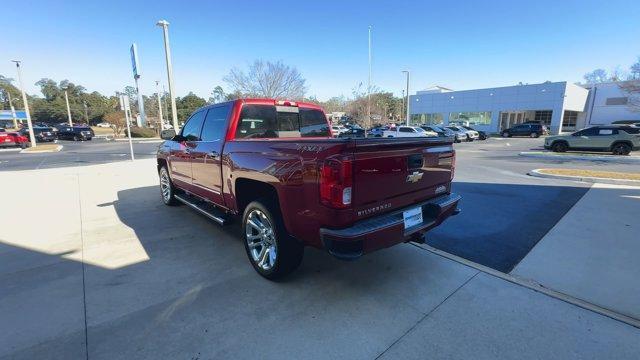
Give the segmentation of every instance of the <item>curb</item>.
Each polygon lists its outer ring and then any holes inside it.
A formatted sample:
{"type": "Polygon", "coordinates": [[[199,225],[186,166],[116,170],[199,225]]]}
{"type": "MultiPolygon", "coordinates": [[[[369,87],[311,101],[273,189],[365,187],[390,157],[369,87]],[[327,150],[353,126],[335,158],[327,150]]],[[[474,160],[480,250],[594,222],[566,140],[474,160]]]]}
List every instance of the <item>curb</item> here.
{"type": "MultiPolygon", "coordinates": [[[[150,138],[138,138],[132,137],[132,141],[164,141],[164,140],[158,137],[150,138]]],[[[128,141],[128,137],[126,138],[119,138],[113,140],[117,141],[128,141]]]]}
{"type": "Polygon", "coordinates": [[[46,153],[58,152],[62,150],[63,146],[64,145],[57,145],[55,149],[41,150],[34,150],[28,151],[26,150],[31,149],[33,148],[22,149],[20,152],[21,153],[29,154],[46,153]]]}
{"type": "Polygon", "coordinates": [[[586,301],[564,293],[546,287],[533,280],[510,274],[501,272],[452,254],[443,251],[426,244],[421,244],[409,243],[412,245],[442,257],[448,259],[490,275],[537,292],[556,299],[579,307],[607,317],[634,327],[640,329],[640,320],[586,301]]]}
{"type": "Polygon", "coordinates": [[[520,152],[519,156],[536,158],[540,158],[558,160],[573,160],[594,161],[618,163],[623,163],[640,164],[640,156],[625,156],[603,155],[588,155],[572,154],[562,155],[554,153],[542,152],[520,152]]]}
{"type": "Polygon", "coordinates": [[[640,186],[640,180],[628,180],[608,178],[589,177],[562,175],[549,174],[541,173],[539,169],[534,169],[527,173],[530,176],[542,178],[549,178],[567,180],[595,183],[613,184],[618,185],[623,185],[640,186]]]}
{"type": "Polygon", "coordinates": [[[2,152],[18,152],[24,149],[18,148],[1,148],[0,150],[0,154],[2,152]]]}

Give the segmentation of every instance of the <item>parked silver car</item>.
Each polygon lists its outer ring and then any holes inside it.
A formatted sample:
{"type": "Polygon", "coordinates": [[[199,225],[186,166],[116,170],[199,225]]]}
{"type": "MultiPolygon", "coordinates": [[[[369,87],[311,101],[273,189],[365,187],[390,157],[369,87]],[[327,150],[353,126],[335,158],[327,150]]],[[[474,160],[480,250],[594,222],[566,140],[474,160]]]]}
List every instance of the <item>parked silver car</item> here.
{"type": "MultiPolygon", "coordinates": [[[[456,141],[460,142],[461,141],[473,141],[472,134],[471,136],[470,131],[461,127],[453,125],[446,126],[446,128],[454,132],[456,141]]],[[[479,135],[478,134],[478,133],[474,131],[475,133],[475,138],[477,139],[479,135]]]]}

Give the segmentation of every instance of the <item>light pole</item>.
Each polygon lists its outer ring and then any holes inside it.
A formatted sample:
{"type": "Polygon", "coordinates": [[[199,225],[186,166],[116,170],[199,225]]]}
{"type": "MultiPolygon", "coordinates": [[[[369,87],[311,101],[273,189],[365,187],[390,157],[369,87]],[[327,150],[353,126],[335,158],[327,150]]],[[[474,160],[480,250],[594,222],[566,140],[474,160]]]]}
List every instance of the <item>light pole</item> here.
{"type": "Polygon", "coordinates": [[[402,93],[402,106],[400,112],[400,119],[403,119],[404,117],[405,99],[405,91],[403,88],[402,93]]]}
{"type": "Polygon", "coordinates": [[[21,61],[17,60],[11,60],[16,64],[19,83],[22,94],[23,102],[25,109],[25,111],[29,133],[30,141],[32,147],[37,147],[36,143],[31,120],[27,97],[26,93],[24,89],[21,71],[21,61]]]}
{"type": "Polygon", "coordinates": [[[174,85],[173,82],[173,75],[170,49],[168,28],[169,22],[165,20],[159,20],[156,25],[162,27],[163,31],[164,42],[166,61],[168,81],[170,100],[171,101],[172,119],[174,129],[177,133],[178,129],[178,122],[176,105],[174,85]]]}
{"type": "Polygon", "coordinates": [[[69,102],[68,97],[67,88],[65,88],[64,91],[66,104],[68,117],[69,125],[69,126],[73,127],[72,118],[70,110],[69,102]]]}
{"type": "Polygon", "coordinates": [[[157,97],[158,104],[158,108],[159,126],[159,134],[162,132],[164,123],[162,109],[162,105],[159,88],[159,81],[155,80],[157,97]]]}
{"type": "Polygon", "coordinates": [[[85,116],[85,120],[88,126],[89,123],[88,112],[88,107],[86,101],[83,101],[84,110],[85,116]]]}
{"type": "Polygon", "coordinates": [[[406,125],[409,125],[410,115],[409,93],[410,74],[409,70],[404,70],[401,72],[406,73],[406,125]]]}
{"type": "Polygon", "coordinates": [[[121,109],[124,110],[125,116],[125,122],[126,122],[128,138],[130,150],[131,160],[135,160],[133,149],[132,142],[130,127],[130,107],[129,100],[128,96],[123,95],[116,91],[116,95],[119,96],[120,106],[121,109]]]}
{"type": "MultiPolygon", "coordinates": [[[[167,101],[164,101],[163,106],[165,116],[166,115],[170,114],[169,113],[167,105],[167,101]]],[[[167,93],[165,87],[163,83],[162,88],[162,97],[166,98],[167,93]]],[[[177,132],[177,129],[176,130],[177,132]]]]}
{"type": "Polygon", "coordinates": [[[368,62],[369,66],[368,83],[367,91],[368,95],[367,108],[367,119],[366,126],[370,126],[371,118],[371,85],[372,69],[371,62],[372,64],[371,45],[371,26],[369,26],[368,29],[368,62]]]}
{"type": "Polygon", "coordinates": [[[18,129],[17,118],[14,106],[13,105],[11,95],[9,91],[5,90],[6,94],[7,94],[10,107],[12,115],[14,127],[14,129],[18,129]]]}
{"type": "Polygon", "coordinates": [[[131,53],[132,62],[134,79],[137,96],[138,104],[139,118],[136,119],[137,125],[140,127],[146,126],[146,117],[144,107],[144,99],[139,87],[140,70],[138,58],[137,47],[136,43],[133,43],[130,49],[131,53]]]}

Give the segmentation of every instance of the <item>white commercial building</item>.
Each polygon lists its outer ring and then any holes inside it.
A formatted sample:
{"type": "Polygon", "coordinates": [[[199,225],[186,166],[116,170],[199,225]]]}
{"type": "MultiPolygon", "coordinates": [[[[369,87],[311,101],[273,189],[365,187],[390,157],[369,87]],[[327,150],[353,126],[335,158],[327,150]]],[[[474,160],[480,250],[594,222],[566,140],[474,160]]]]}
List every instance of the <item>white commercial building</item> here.
{"type": "Polygon", "coordinates": [[[545,124],[553,134],[577,129],[596,124],[608,124],[617,120],[633,120],[640,119],[640,114],[633,111],[629,104],[629,95],[621,90],[618,83],[599,84],[588,88],[565,82],[546,82],[541,84],[531,84],[473,90],[455,91],[441,87],[436,87],[418,92],[410,97],[410,124],[435,124],[466,123],[480,130],[497,133],[516,124],[528,121],[536,121],[545,124]]]}

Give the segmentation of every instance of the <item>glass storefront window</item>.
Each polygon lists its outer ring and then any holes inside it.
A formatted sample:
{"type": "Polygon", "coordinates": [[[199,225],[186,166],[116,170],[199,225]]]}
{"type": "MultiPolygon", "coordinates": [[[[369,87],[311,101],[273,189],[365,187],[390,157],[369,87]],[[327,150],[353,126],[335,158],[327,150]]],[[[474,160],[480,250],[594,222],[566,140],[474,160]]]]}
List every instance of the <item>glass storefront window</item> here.
{"type": "Polygon", "coordinates": [[[551,111],[553,110],[544,110],[540,111],[535,111],[535,113],[534,120],[543,124],[547,126],[550,126],[553,112],[551,111]]]}
{"type": "Polygon", "coordinates": [[[566,110],[564,111],[563,122],[563,127],[566,127],[575,128],[576,126],[577,121],[578,113],[577,111],[570,111],[566,110]]]}
{"type": "Polygon", "coordinates": [[[491,124],[491,112],[459,112],[457,113],[450,113],[449,118],[449,123],[462,123],[470,125],[487,125],[491,124]]]}
{"type": "Polygon", "coordinates": [[[441,113],[425,113],[421,114],[411,114],[410,124],[415,126],[425,124],[432,125],[439,124],[443,124],[443,117],[441,113]]]}

